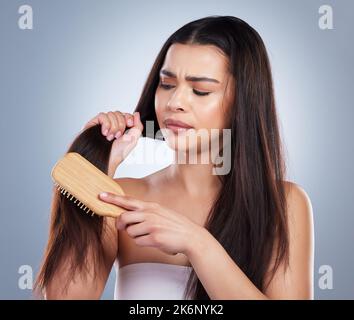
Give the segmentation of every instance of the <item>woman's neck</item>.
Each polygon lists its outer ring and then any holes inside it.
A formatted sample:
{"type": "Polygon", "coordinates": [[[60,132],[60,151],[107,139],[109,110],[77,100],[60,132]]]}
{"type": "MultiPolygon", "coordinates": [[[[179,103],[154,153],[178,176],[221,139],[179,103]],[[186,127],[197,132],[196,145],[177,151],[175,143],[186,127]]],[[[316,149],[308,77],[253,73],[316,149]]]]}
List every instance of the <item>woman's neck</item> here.
{"type": "Polygon", "coordinates": [[[218,191],[221,186],[221,183],[218,176],[212,174],[213,165],[212,163],[208,164],[194,164],[192,163],[180,164],[176,162],[168,167],[168,177],[173,184],[175,184],[175,187],[184,192],[191,197],[200,197],[214,195],[218,191]]]}

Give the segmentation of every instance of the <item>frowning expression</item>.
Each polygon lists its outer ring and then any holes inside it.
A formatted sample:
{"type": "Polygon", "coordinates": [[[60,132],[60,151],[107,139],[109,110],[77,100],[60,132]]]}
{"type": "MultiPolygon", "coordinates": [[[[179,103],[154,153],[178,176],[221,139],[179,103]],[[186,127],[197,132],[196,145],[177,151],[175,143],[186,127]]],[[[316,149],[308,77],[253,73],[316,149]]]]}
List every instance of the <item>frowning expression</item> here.
{"type": "Polygon", "coordinates": [[[188,134],[188,127],[195,130],[204,129],[220,129],[225,128],[225,122],[226,108],[228,108],[232,97],[232,78],[228,70],[228,58],[217,47],[209,45],[181,44],[173,44],[169,49],[166,55],[164,63],[160,71],[160,81],[155,96],[155,110],[159,125],[163,132],[167,143],[175,148],[178,144],[175,140],[181,139],[183,134],[188,134]]]}

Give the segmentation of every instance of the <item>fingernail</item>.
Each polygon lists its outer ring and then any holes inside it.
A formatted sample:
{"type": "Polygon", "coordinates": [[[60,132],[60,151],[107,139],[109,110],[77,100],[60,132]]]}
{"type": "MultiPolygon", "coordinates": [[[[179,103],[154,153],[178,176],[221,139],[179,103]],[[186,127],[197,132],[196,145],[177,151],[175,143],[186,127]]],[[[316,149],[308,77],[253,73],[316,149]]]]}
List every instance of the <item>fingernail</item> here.
{"type": "Polygon", "coordinates": [[[133,125],[133,122],[130,118],[127,122],[128,125],[131,126],[133,125]]]}
{"type": "Polygon", "coordinates": [[[119,138],[121,135],[121,131],[118,131],[115,136],[117,138],[119,138]]]}
{"type": "Polygon", "coordinates": [[[110,141],[115,137],[113,136],[115,135],[111,134],[106,138],[110,141]]]}
{"type": "Polygon", "coordinates": [[[105,135],[107,135],[108,131],[108,129],[105,129],[103,133],[105,135]]]}
{"type": "Polygon", "coordinates": [[[101,193],[100,192],[100,197],[103,197],[104,198],[108,196],[109,195],[105,192],[101,193]]]}

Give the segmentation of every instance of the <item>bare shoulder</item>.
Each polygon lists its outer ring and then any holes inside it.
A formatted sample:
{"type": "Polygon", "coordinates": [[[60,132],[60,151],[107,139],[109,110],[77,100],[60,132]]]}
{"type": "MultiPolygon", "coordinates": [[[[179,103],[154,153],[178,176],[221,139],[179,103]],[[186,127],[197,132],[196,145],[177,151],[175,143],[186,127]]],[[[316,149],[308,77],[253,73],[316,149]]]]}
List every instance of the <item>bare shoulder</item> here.
{"type": "Polygon", "coordinates": [[[145,177],[141,178],[122,177],[120,178],[114,178],[114,179],[122,188],[125,194],[129,196],[140,198],[147,192],[149,187],[147,181],[145,177]]]}
{"type": "Polygon", "coordinates": [[[296,198],[296,200],[301,200],[301,202],[305,202],[310,203],[310,199],[306,191],[299,185],[293,182],[289,181],[284,181],[284,184],[287,195],[289,200],[292,199],[296,198]]]}
{"type": "Polygon", "coordinates": [[[139,199],[148,201],[150,197],[155,198],[156,194],[158,194],[160,189],[165,187],[165,169],[161,169],[146,176],[141,178],[123,177],[114,179],[122,188],[126,195],[134,197],[139,199]]]}
{"type": "Polygon", "coordinates": [[[305,190],[299,185],[293,182],[288,181],[284,181],[285,191],[286,195],[287,209],[288,218],[290,223],[292,222],[297,224],[299,226],[304,225],[310,227],[312,226],[313,216],[312,204],[309,196],[305,190]]]}

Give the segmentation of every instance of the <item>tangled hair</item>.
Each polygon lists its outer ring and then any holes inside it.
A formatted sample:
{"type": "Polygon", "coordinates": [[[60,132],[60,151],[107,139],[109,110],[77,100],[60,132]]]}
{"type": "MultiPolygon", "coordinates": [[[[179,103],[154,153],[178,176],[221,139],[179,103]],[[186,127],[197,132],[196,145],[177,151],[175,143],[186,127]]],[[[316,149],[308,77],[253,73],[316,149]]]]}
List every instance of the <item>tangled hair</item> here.
{"type": "MultiPolygon", "coordinates": [[[[99,266],[104,262],[102,236],[105,231],[104,225],[104,217],[96,215],[92,216],[84,213],[78,206],[64,196],[53,186],[53,196],[51,206],[51,217],[49,237],[42,265],[36,280],[35,289],[44,289],[52,279],[59,265],[66,259],[70,258],[70,270],[69,274],[73,277],[77,272],[86,271],[88,254],[92,252],[94,269],[95,274],[99,266]]],[[[95,125],[81,132],[72,143],[67,152],[77,152],[93,164],[102,171],[107,174],[112,142],[108,141],[101,133],[101,129],[100,125],[95,125]]],[[[71,278],[68,278],[68,284],[71,278]]]]}

